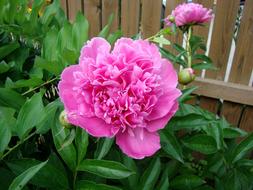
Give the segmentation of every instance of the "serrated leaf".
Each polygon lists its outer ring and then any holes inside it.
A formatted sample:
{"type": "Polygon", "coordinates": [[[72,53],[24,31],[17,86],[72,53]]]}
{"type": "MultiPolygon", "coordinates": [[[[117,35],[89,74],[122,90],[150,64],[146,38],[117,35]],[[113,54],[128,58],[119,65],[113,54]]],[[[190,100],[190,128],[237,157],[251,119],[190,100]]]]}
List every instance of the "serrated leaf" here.
{"type": "Polygon", "coordinates": [[[22,173],[14,179],[9,187],[9,190],[21,190],[34,176],[37,172],[47,164],[47,161],[43,162],[28,169],[22,173]]]}
{"type": "Polygon", "coordinates": [[[105,178],[114,179],[120,179],[128,177],[133,174],[134,174],[132,171],[127,168],[122,164],[118,162],[113,161],[101,160],[97,160],[85,159],[87,160],[83,160],[79,165],[77,169],[79,171],[86,171],[100,176],[105,178]]]}

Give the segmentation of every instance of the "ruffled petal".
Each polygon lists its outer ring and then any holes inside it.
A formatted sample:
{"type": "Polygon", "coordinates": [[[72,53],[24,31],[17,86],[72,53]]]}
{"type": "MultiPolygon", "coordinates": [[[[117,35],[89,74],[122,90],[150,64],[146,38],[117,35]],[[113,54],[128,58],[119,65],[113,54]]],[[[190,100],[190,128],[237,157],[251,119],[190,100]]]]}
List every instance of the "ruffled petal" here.
{"type": "Polygon", "coordinates": [[[123,152],[130,157],[137,159],[141,159],[145,157],[150,156],[154,154],[160,149],[160,138],[157,132],[149,132],[144,128],[140,128],[136,127],[138,128],[130,128],[126,129],[123,133],[119,131],[116,136],[116,142],[123,152]]]}

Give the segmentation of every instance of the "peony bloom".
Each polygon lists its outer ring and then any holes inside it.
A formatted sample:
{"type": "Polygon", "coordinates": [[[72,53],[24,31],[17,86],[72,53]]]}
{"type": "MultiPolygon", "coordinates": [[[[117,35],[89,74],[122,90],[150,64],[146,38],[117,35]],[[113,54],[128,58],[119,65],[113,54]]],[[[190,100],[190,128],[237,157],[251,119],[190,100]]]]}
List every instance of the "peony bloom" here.
{"type": "MultiPolygon", "coordinates": [[[[195,3],[184,3],[179,5],[173,10],[171,15],[168,16],[171,17],[171,16],[175,18],[175,22],[178,27],[180,26],[191,25],[203,24],[209,22],[213,17],[212,10],[210,9],[204,8],[203,5],[195,3]]],[[[167,25],[170,25],[171,23],[167,18],[165,21],[167,25]]]]}
{"type": "Polygon", "coordinates": [[[127,38],[121,38],[116,42],[113,50],[108,42],[102,38],[94,38],[82,48],[78,65],[73,65],[67,68],[63,71],[59,85],[59,92],[61,100],[64,104],[69,122],[84,129],[90,134],[96,137],[116,137],[116,142],[123,152],[129,156],[138,159],[153,155],[156,151],[160,149],[160,140],[158,130],[164,128],[166,124],[178,109],[178,104],[177,99],[181,93],[177,88],[177,75],[171,63],[164,59],[162,59],[157,47],[155,45],[143,40],[134,40],[127,38]]]}

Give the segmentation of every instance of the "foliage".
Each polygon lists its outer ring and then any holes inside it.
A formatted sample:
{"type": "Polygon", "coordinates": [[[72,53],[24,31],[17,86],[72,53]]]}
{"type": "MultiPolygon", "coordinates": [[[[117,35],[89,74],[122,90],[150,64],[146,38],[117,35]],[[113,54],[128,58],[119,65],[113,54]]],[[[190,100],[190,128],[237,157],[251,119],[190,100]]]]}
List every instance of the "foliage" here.
{"type": "MultiPolygon", "coordinates": [[[[94,139],[79,127],[64,128],[59,121],[59,115],[63,109],[62,103],[59,101],[56,87],[61,71],[70,64],[75,64],[78,60],[80,48],[88,39],[88,32],[89,24],[80,12],[73,23],[69,23],[59,5],[58,0],[46,7],[42,15],[38,16],[39,12],[44,5],[44,1],[38,0],[33,4],[31,13],[27,11],[28,4],[26,0],[19,1],[11,0],[1,0],[0,5],[0,135],[0,177],[2,189],[95,189],[163,189],[210,189],[249,190],[253,188],[253,162],[249,156],[253,148],[253,135],[232,126],[223,118],[218,118],[214,115],[196,106],[185,104],[194,88],[185,89],[180,99],[180,109],[164,129],[160,132],[162,148],[154,157],[141,160],[134,160],[123,155],[115,146],[112,139],[94,139]]],[[[167,58],[184,66],[185,62],[185,53],[181,46],[173,44],[180,56],[175,56],[161,48],[161,53],[167,58]]],[[[120,30],[113,34],[109,34],[110,23],[101,31],[100,36],[107,38],[112,43],[121,36],[120,30]]],[[[193,59],[204,61],[194,68],[209,68],[210,60],[205,56],[194,54],[193,59]]],[[[192,37],[191,46],[194,53],[199,47],[203,48],[200,37],[192,37]]],[[[155,41],[160,39],[155,37],[155,41]]]]}

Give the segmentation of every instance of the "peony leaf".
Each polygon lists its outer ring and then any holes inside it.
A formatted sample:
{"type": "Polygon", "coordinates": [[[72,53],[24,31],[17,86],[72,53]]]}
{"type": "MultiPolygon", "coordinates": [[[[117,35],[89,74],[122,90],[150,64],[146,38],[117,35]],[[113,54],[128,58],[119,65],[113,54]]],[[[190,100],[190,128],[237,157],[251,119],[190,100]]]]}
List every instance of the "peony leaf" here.
{"type": "Polygon", "coordinates": [[[81,180],[77,182],[76,187],[77,190],[121,190],[120,188],[104,184],[98,184],[94,182],[85,180],[81,180]]]}
{"type": "Polygon", "coordinates": [[[192,190],[201,185],[205,183],[205,181],[198,176],[194,175],[181,175],[176,177],[171,181],[170,186],[171,188],[181,190],[181,189],[188,190],[192,190]]]}
{"type": "Polygon", "coordinates": [[[47,163],[47,161],[46,161],[44,162],[43,162],[37,165],[33,166],[30,168],[26,170],[14,179],[9,187],[9,190],[20,190],[33,178],[35,174],[39,172],[40,169],[44,167],[47,163]]]}
{"type": "Polygon", "coordinates": [[[15,91],[7,88],[0,88],[0,105],[5,106],[11,107],[17,109],[15,110],[19,110],[21,107],[25,102],[25,98],[15,91]],[[14,100],[16,101],[13,101],[14,100]]]}
{"type": "Polygon", "coordinates": [[[122,164],[118,162],[113,161],[101,160],[96,160],[86,159],[88,160],[83,160],[79,165],[77,169],[79,171],[86,171],[100,176],[105,178],[114,179],[120,179],[128,177],[133,174],[135,173],[133,172],[127,168],[122,164]]]}
{"type": "Polygon", "coordinates": [[[114,138],[102,138],[104,139],[100,139],[98,143],[97,148],[95,152],[94,158],[95,158],[99,160],[100,160],[104,157],[105,157],[107,153],[108,153],[114,141],[114,138]]]}
{"type": "Polygon", "coordinates": [[[138,189],[145,190],[153,190],[160,174],[161,168],[161,164],[160,159],[158,156],[157,158],[153,158],[152,162],[150,163],[148,168],[144,171],[144,173],[140,180],[140,188],[138,189]]]}
{"type": "Polygon", "coordinates": [[[213,137],[206,135],[202,134],[200,135],[196,135],[184,140],[183,143],[185,146],[192,150],[200,152],[204,154],[212,154],[216,152],[217,152],[217,145],[213,137]]]}
{"type": "Polygon", "coordinates": [[[76,130],[76,134],[75,143],[77,151],[78,160],[77,161],[78,164],[83,160],[86,154],[87,149],[89,142],[89,136],[87,132],[81,128],[79,127],[77,127],[76,130]]]}

